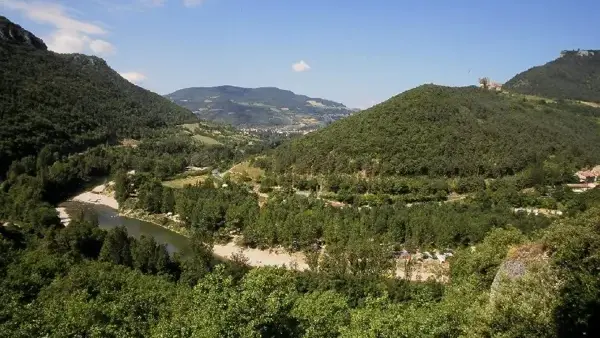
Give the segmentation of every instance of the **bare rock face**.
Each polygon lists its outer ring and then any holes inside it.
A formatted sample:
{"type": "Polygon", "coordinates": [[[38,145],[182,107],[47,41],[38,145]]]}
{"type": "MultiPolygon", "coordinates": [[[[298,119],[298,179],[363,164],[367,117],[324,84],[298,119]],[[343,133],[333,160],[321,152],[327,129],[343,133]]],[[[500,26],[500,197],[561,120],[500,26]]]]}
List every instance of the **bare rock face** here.
{"type": "Polygon", "coordinates": [[[47,50],[47,46],[45,44],[42,40],[20,26],[12,22],[5,17],[0,15],[0,42],[5,42],[13,44],[25,45],[30,46],[37,49],[47,50]]]}
{"type": "Polygon", "coordinates": [[[530,266],[535,263],[543,263],[547,262],[548,258],[544,248],[541,244],[533,243],[511,248],[508,253],[507,258],[500,266],[491,286],[490,299],[492,302],[496,293],[503,281],[508,280],[514,280],[522,278],[528,271],[530,266]]]}
{"type": "Polygon", "coordinates": [[[62,54],[61,57],[67,59],[71,62],[87,69],[95,69],[101,71],[105,71],[109,67],[104,59],[94,56],[76,53],[70,54],[62,54]]]}
{"type": "Polygon", "coordinates": [[[590,57],[600,52],[599,50],[564,50],[560,52],[560,57],[564,57],[570,55],[576,55],[582,57],[590,57]]]}

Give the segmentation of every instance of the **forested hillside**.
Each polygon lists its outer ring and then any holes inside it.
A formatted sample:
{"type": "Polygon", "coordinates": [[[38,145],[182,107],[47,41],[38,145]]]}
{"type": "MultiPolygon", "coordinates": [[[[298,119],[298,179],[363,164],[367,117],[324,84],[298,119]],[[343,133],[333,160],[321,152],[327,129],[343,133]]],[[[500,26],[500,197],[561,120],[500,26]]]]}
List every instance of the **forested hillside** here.
{"type": "Polygon", "coordinates": [[[336,120],[351,114],[352,110],[340,103],[296,94],[290,91],[272,87],[248,88],[229,86],[218,86],[216,87],[196,87],[181,89],[165,96],[174,102],[193,111],[201,118],[212,121],[231,124],[235,126],[280,126],[305,124],[310,125],[318,125],[336,120]]]}
{"type": "Polygon", "coordinates": [[[530,69],[517,75],[505,83],[502,87],[508,90],[519,93],[553,98],[578,100],[596,102],[600,102],[600,50],[579,50],[575,51],[563,51],[560,57],[541,66],[537,66],[530,69]]]}
{"type": "Polygon", "coordinates": [[[96,57],[78,54],[58,54],[48,51],[42,41],[19,26],[0,16],[0,173],[4,173],[8,166],[13,160],[28,155],[37,154],[45,145],[54,146],[58,152],[78,151],[99,143],[112,142],[124,137],[138,137],[143,134],[145,129],[171,125],[195,118],[191,112],[172,103],[160,96],[130,83],[109,67],[104,60],[96,57]]]}
{"type": "Polygon", "coordinates": [[[281,146],[273,153],[272,162],[265,164],[278,172],[285,172],[293,168],[294,172],[307,174],[326,173],[355,173],[361,171],[367,175],[433,175],[462,176],[481,175],[492,177],[514,174],[535,162],[554,156],[555,160],[567,161],[576,165],[596,163],[600,158],[600,128],[595,121],[600,115],[600,109],[562,102],[554,103],[541,100],[529,100],[522,96],[488,91],[473,87],[455,88],[432,85],[423,85],[396,96],[367,110],[333,123],[328,127],[281,146]]]}

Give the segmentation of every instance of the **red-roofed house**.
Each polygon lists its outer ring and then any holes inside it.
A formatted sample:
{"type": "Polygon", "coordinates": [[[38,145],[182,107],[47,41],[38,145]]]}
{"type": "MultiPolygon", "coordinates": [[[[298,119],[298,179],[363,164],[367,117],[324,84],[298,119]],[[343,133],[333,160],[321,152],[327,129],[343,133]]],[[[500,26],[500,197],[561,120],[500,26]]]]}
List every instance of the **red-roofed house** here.
{"type": "Polygon", "coordinates": [[[581,183],[594,183],[597,181],[598,173],[588,170],[584,170],[586,171],[580,171],[576,173],[576,175],[581,183]]]}

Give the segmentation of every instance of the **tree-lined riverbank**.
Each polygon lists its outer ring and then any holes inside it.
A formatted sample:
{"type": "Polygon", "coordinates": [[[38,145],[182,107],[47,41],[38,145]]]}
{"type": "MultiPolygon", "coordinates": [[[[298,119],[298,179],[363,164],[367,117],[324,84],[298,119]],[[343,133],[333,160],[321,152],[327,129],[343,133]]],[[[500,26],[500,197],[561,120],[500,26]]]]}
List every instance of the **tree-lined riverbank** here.
{"type": "MultiPolygon", "coordinates": [[[[263,267],[267,266],[280,267],[302,271],[308,270],[309,266],[305,255],[301,252],[290,253],[281,248],[276,248],[265,250],[254,248],[243,247],[237,244],[235,240],[224,244],[213,244],[213,254],[220,258],[227,259],[231,259],[232,255],[242,255],[245,259],[247,264],[252,267],[263,267]]],[[[119,210],[119,204],[112,194],[107,192],[107,184],[95,187],[91,190],[78,194],[71,199],[72,201],[107,207],[113,209],[116,217],[120,217],[130,220],[124,223],[130,232],[130,228],[136,225],[130,221],[135,220],[141,222],[148,223],[165,230],[175,233],[180,236],[188,238],[189,235],[184,228],[176,229],[175,227],[167,225],[154,221],[152,217],[147,217],[141,213],[134,210],[119,210]]],[[[431,278],[439,280],[446,280],[443,276],[441,268],[439,273],[435,273],[431,272],[431,266],[422,266],[416,265],[411,269],[412,273],[409,274],[409,278],[414,281],[422,281],[431,278]]],[[[398,262],[395,272],[396,278],[407,278],[406,274],[404,264],[398,262]]],[[[172,243],[165,243],[170,247],[170,251],[177,250],[177,246],[172,243]]],[[[142,230],[138,227],[133,231],[137,232],[141,231],[148,232],[147,225],[142,230]]],[[[148,233],[139,233],[155,236],[155,232],[151,231],[148,233]]],[[[110,223],[121,221],[118,219],[110,223]]],[[[161,238],[156,239],[161,243],[161,238]]]]}

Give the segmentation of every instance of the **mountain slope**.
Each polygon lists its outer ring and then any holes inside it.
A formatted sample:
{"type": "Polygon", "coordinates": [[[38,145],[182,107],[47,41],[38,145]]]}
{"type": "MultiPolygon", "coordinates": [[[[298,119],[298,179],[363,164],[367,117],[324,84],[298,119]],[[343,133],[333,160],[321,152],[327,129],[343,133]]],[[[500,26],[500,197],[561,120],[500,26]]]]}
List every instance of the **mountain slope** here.
{"type": "Polygon", "coordinates": [[[170,125],[195,118],[191,112],[172,103],[160,96],[130,83],[113,70],[100,58],[78,54],[59,54],[48,51],[42,40],[0,15],[0,174],[15,159],[34,154],[47,145],[55,146],[56,150],[64,152],[81,150],[89,146],[126,137],[137,137],[146,129],[170,125]]]}
{"type": "Polygon", "coordinates": [[[353,173],[363,170],[368,174],[467,176],[481,174],[492,176],[511,174],[524,168],[539,158],[545,158],[553,154],[559,154],[576,162],[594,162],[600,160],[600,128],[596,122],[600,114],[600,110],[588,106],[528,101],[521,96],[492,92],[472,87],[454,88],[431,85],[423,85],[396,96],[378,105],[332,124],[325,128],[283,145],[272,154],[274,168],[278,171],[286,171],[292,168],[298,173],[353,173]]]}
{"type": "Polygon", "coordinates": [[[518,93],[563,99],[570,99],[595,102],[600,102],[600,50],[581,50],[579,51],[563,51],[558,59],[549,62],[542,66],[534,67],[517,75],[504,84],[503,88],[518,93]]]}
{"type": "Polygon", "coordinates": [[[349,115],[353,111],[339,103],[331,101],[294,94],[293,92],[272,87],[254,88],[246,88],[231,86],[219,86],[217,87],[193,87],[179,90],[166,96],[174,102],[193,111],[200,117],[204,119],[231,124],[237,126],[256,126],[317,125],[329,122],[349,115]]]}

